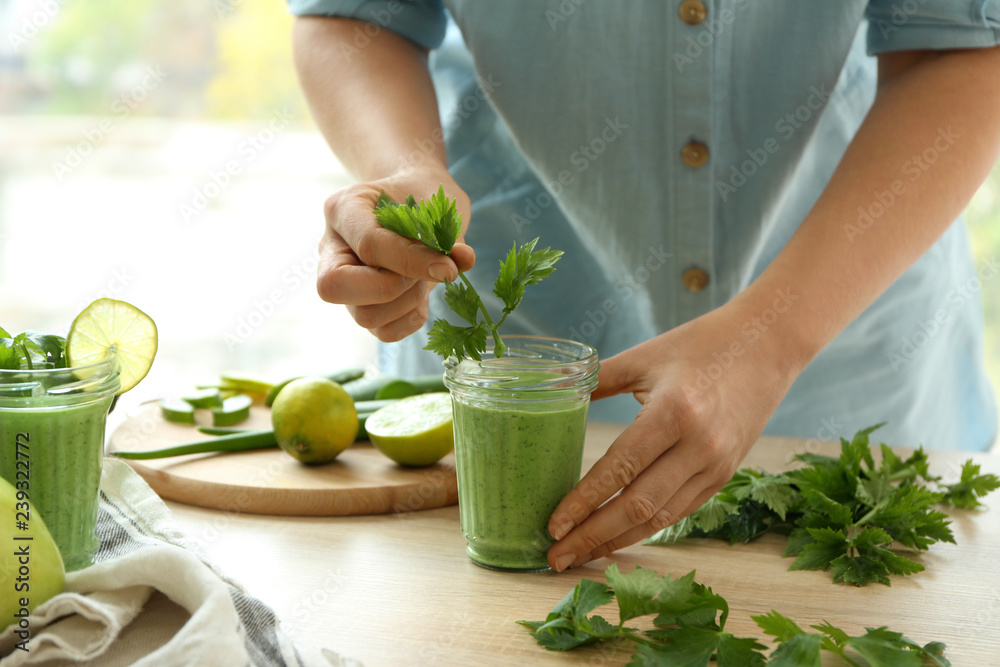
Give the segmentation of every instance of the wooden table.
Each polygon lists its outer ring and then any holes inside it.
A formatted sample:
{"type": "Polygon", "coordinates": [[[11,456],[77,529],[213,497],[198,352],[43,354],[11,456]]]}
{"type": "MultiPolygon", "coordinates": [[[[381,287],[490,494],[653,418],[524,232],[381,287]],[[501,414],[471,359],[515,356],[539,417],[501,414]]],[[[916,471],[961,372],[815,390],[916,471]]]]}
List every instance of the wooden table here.
{"type": "MultiPolygon", "coordinates": [[[[631,546],[612,556],[563,573],[514,574],[494,572],[476,566],[466,558],[456,506],[396,515],[319,518],[297,518],[228,513],[169,503],[182,530],[201,544],[221,569],[274,609],[288,635],[295,640],[333,649],[350,665],[528,665],[561,664],[621,665],[629,661],[632,645],[608,648],[590,647],[566,653],[544,651],[515,620],[540,620],[583,577],[603,581],[603,570],[614,561],[625,572],[638,565],[666,574],[682,575],[696,568],[697,579],[728,599],[731,609],[727,629],[739,636],[756,636],[770,648],[772,644],[748,617],[776,609],[805,627],[825,619],[855,635],[867,626],[887,625],[922,644],[932,640],[945,641],[953,666],[1000,665],[1000,494],[987,498],[990,512],[951,511],[957,545],[939,543],[918,558],[928,569],[913,576],[895,578],[892,587],[872,583],[862,588],[832,583],[829,572],[788,572],[791,559],[782,558],[783,539],[771,535],[751,544],[731,547],[721,541],[694,540],[672,547],[631,546]]],[[[743,464],[774,471],[786,466],[794,452],[837,453],[838,444],[764,437],[743,464]]],[[[593,424],[589,428],[584,468],[588,468],[622,430],[621,425],[593,424]]],[[[932,452],[932,470],[953,482],[966,453],[932,452]]],[[[1000,457],[977,454],[985,472],[1000,473],[1000,457]]],[[[617,620],[615,605],[601,611],[612,621],[617,620]]]]}

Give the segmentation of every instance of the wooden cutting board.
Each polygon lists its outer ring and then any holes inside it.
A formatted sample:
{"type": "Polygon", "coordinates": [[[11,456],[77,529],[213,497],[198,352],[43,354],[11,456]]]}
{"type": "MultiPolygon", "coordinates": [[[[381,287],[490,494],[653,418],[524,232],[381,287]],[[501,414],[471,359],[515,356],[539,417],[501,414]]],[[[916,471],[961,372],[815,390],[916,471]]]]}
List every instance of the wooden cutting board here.
{"type": "MultiPolygon", "coordinates": [[[[126,460],[162,498],[199,506],[234,512],[277,515],[326,516],[377,514],[422,510],[456,504],[458,499],[453,453],[434,465],[423,468],[403,468],[386,457],[368,443],[358,442],[329,464],[306,466],[279,449],[271,449],[220,454],[198,454],[164,459],[126,460]]],[[[114,430],[109,439],[107,451],[155,449],[212,437],[201,434],[193,426],[172,423],[163,419],[157,402],[141,406],[114,430]]],[[[269,408],[253,406],[250,420],[238,425],[242,428],[271,429],[269,408]]]]}

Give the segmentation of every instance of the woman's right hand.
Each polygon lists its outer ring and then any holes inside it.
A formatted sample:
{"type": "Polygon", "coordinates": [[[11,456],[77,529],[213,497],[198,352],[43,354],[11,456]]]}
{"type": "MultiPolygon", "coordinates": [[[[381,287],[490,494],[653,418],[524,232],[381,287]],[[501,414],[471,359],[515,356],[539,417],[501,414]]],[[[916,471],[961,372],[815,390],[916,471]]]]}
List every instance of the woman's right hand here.
{"type": "Polygon", "coordinates": [[[409,171],[382,179],[348,186],[331,195],[324,204],[325,231],[319,245],[318,294],[324,301],[345,305],[356,322],[384,342],[397,341],[418,330],[427,319],[429,293],[436,283],[457,279],[457,270],[466,271],[475,264],[474,250],[462,242],[469,222],[470,206],[468,197],[455,183],[446,171],[409,171]],[[457,209],[462,217],[462,232],[449,257],[417,242],[380,227],[372,212],[380,193],[384,191],[391,199],[402,202],[411,194],[419,201],[436,193],[442,185],[447,196],[457,199],[457,209]]]}

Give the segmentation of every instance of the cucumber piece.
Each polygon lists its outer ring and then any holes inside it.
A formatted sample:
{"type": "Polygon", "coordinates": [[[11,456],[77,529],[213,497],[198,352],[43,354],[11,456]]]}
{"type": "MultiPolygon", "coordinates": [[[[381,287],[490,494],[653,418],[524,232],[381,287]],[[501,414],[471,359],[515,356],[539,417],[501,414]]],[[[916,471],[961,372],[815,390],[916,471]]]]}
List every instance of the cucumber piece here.
{"type": "Polygon", "coordinates": [[[230,426],[241,422],[245,420],[249,417],[251,407],[253,402],[251,397],[243,394],[231,398],[225,399],[221,407],[212,410],[212,420],[213,426],[218,427],[230,426]]]}
{"type": "Polygon", "coordinates": [[[415,395],[421,392],[413,384],[405,380],[394,380],[378,389],[374,397],[376,400],[393,399],[400,399],[415,395]]]}
{"type": "Polygon", "coordinates": [[[259,430],[240,433],[230,434],[181,445],[154,450],[140,451],[115,451],[111,453],[119,458],[144,460],[200,453],[233,452],[279,447],[272,431],[259,430]]]}
{"type": "Polygon", "coordinates": [[[161,412],[165,420],[176,423],[191,424],[195,423],[194,407],[189,403],[181,399],[175,398],[165,398],[160,401],[161,412]]]}
{"type": "Polygon", "coordinates": [[[419,375],[405,380],[415,387],[421,394],[426,393],[447,392],[448,390],[444,383],[444,372],[435,374],[419,375]]]}
{"type": "MultiPolygon", "coordinates": [[[[357,380],[363,377],[365,372],[363,368],[357,367],[352,367],[322,376],[340,385],[357,380]]],[[[271,387],[267,392],[265,400],[265,404],[269,407],[272,405],[280,390],[290,382],[304,376],[298,376],[286,380],[271,387]]]]}
{"type": "Polygon", "coordinates": [[[420,393],[443,392],[447,390],[443,384],[443,374],[421,375],[404,379],[392,376],[367,376],[343,385],[343,387],[356,402],[361,401],[374,400],[381,389],[395,383],[405,382],[414,387],[420,393]]]}
{"type": "Polygon", "coordinates": [[[204,388],[180,397],[194,408],[216,408],[223,406],[223,400],[219,388],[204,388]]]}
{"type": "Polygon", "coordinates": [[[268,382],[260,379],[236,373],[222,373],[220,376],[220,388],[224,390],[235,390],[239,393],[256,394],[266,394],[274,387],[273,383],[268,382]]]}

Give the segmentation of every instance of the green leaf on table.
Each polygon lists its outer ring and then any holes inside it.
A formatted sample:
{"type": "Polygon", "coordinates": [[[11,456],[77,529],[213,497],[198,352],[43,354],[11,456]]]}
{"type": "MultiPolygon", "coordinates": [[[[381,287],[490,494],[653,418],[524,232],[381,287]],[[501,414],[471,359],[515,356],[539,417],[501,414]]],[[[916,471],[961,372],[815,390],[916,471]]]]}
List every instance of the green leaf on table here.
{"type": "Polygon", "coordinates": [[[782,667],[820,667],[821,660],[822,637],[814,633],[808,633],[800,628],[794,621],[772,609],[769,613],[750,617],[758,625],[765,634],[772,636],[779,645],[771,655],[767,664],[782,667]]]}
{"type": "Polygon", "coordinates": [[[955,507],[966,509],[972,509],[984,506],[979,499],[1000,487],[1000,477],[993,474],[981,474],[981,466],[970,459],[963,464],[959,481],[956,483],[944,485],[945,491],[942,501],[955,507]]]}
{"type": "Polygon", "coordinates": [[[902,485],[893,488],[886,501],[873,509],[869,523],[885,530],[893,539],[910,548],[925,550],[932,544],[941,541],[955,543],[948,516],[933,507],[944,499],[944,494],[931,491],[922,485],[902,485]]]}
{"type": "Polygon", "coordinates": [[[712,532],[712,536],[727,540],[732,544],[739,542],[748,542],[768,531],[777,515],[760,501],[746,499],[740,502],[735,513],[729,515],[722,526],[712,532]]]}
{"type": "Polygon", "coordinates": [[[716,494],[691,515],[694,523],[700,530],[709,533],[718,529],[725,523],[727,517],[738,510],[738,503],[720,494],[716,494]]]}
{"type": "Polygon", "coordinates": [[[784,475],[768,475],[761,471],[748,469],[744,469],[737,472],[725,488],[737,500],[751,499],[759,502],[774,512],[781,520],[785,520],[788,510],[798,497],[798,491],[794,488],[792,479],[784,475]]]}
{"type": "Polygon", "coordinates": [[[726,632],[711,628],[691,627],[679,627],[653,630],[645,634],[663,643],[655,644],[641,644],[629,665],[645,666],[662,665],[685,667],[706,667],[714,656],[718,667],[756,667],[766,664],[762,651],[767,648],[752,638],[740,638],[726,632]]]}
{"type": "Polygon", "coordinates": [[[610,602],[615,598],[612,591],[606,584],[583,578],[552,610],[543,622],[531,621],[516,621],[533,632],[532,635],[540,645],[551,650],[567,650],[622,634],[623,630],[617,626],[611,624],[600,616],[587,617],[588,613],[600,606],[610,602]]]}
{"type": "Polygon", "coordinates": [[[821,655],[822,645],[822,639],[820,635],[809,633],[796,636],[780,644],[770,655],[767,664],[771,667],[821,667],[822,661],[821,655]]]}
{"type": "MultiPolygon", "coordinates": [[[[606,570],[605,575],[620,609],[620,622],[624,623],[633,618],[658,612],[654,606],[655,600],[660,594],[674,591],[677,587],[671,587],[670,583],[676,583],[688,595],[694,578],[675,582],[659,577],[656,572],[637,566],[631,573],[621,573],[616,563],[612,563],[606,570]]],[[[678,595],[682,593],[678,590],[671,594],[678,595]]]]}
{"type": "Polygon", "coordinates": [[[849,542],[845,533],[841,530],[826,528],[815,529],[810,528],[805,531],[812,540],[801,547],[798,553],[798,557],[789,568],[789,570],[827,570],[833,561],[848,554],[849,542]]]}
{"type": "MultiPolygon", "coordinates": [[[[584,579],[552,609],[545,621],[519,621],[543,647],[553,650],[568,650],[595,642],[632,640],[637,646],[629,664],[634,667],[659,666],[706,667],[714,660],[717,667],[759,667],[765,664],[781,667],[820,667],[823,650],[838,655],[848,664],[860,667],[859,656],[867,667],[890,667],[922,664],[949,667],[944,643],[931,642],[922,647],[903,636],[884,627],[868,628],[864,635],[853,637],[826,621],[811,627],[818,632],[805,631],[791,619],[774,610],[751,618],[764,633],[772,637],[777,645],[767,660],[764,654],[767,648],[756,639],[737,637],[725,631],[728,603],[709,587],[694,581],[694,570],[679,578],[661,577],[652,571],[637,567],[630,573],[623,573],[613,564],[605,572],[609,585],[584,579]],[[586,614],[617,597],[622,624],[616,626],[599,616],[586,614]],[[623,626],[625,621],[656,612],[655,629],[643,632],[623,626]]],[[[885,538],[884,534],[866,538],[876,544],[885,538]]]]}
{"type": "Polygon", "coordinates": [[[919,652],[913,650],[905,643],[901,641],[904,636],[900,633],[890,631],[884,627],[873,629],[869,628],[865,635],[849,638],[846,644],[866,660],[870,667],[919,667],[923,664],[923,660],[919,652]]]}
{"type": "Polygon", "coordinates": [[[841,454],[839,460],[842,467],[855,477],[859,475],[863,464],[870,470],[875,468],[874,461],[871,450],[869,437],[871,433],[885,425],[885,421],[857,432],[850,442],[841,437],[841,454]]]}

